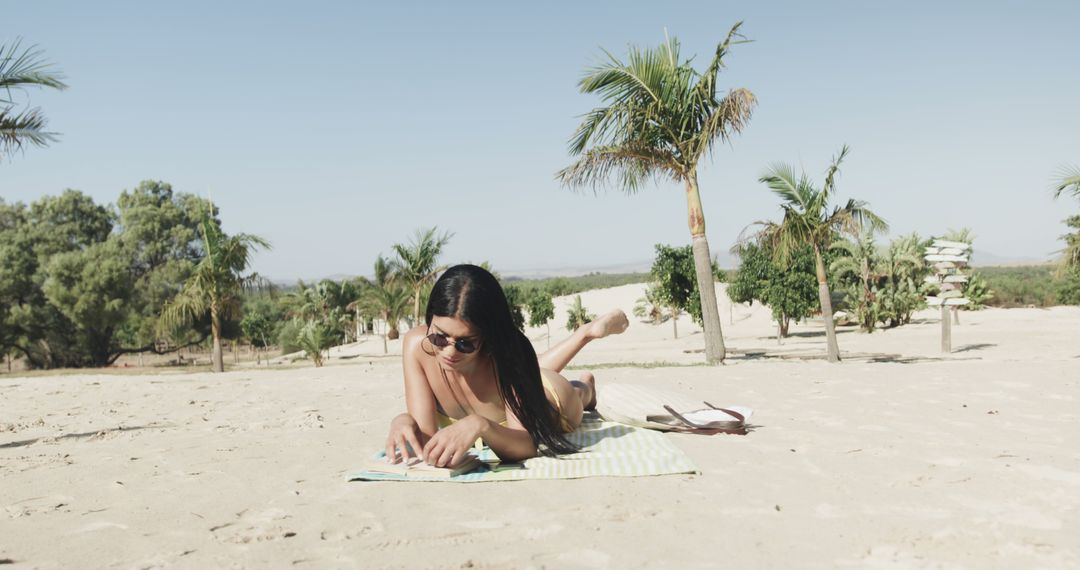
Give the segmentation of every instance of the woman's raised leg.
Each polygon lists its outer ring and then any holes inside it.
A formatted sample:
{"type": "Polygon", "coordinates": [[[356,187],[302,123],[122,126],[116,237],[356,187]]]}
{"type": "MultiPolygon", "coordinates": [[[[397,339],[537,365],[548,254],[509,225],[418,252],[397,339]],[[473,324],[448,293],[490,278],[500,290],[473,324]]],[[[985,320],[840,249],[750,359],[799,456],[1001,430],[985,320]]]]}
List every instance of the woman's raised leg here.
{"type": "Polygon", "coordinates": [[[595,320],[580,327],[569,337],[561,341],[551,348],[538,356],[539,366],[560,373],[572,359],[585,345],[594,340],[613,334],[618,334],[626,330],[629,323],[625,314],[622,310],[614,309],[595,320]]]}

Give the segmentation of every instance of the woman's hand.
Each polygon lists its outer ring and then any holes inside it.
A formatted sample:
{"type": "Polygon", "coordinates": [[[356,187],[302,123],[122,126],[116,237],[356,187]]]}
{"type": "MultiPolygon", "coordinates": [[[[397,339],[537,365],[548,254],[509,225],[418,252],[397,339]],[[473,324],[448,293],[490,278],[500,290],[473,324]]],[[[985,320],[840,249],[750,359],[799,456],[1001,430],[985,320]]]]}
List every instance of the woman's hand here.
{"type": "Polygon", "coordinates": [[[386,443],[386,458],[391,463],[399,463],[399,458],[396,450],[400,450],[401,458],[408,462],[413,456],[423,458],[422,451],[423,447],[420,442],[423,434],[414,418],[409,413],[403,413],[394,418],[391,423],[388,437],[386,443]],[[410,454],[410,445],[412,450],[410,454]]]}
{"type": "Polygon", "coordinates": [[[470,415],[440,430],[428,441],[423,450],[423,456],[429,464],[441,467],[458,464],[475,443],[476,439],[485,431],[490,421],[479,415],[470,415]]]}

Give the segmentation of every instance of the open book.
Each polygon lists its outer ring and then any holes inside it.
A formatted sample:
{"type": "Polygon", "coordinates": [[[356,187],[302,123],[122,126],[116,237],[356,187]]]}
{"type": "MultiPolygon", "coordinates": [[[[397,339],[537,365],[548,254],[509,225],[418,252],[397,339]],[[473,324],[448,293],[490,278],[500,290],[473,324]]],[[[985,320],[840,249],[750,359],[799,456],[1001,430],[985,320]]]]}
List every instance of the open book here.
{"type": "Polygon", "coordinates": [[[434,478],[448,478],[474,470],[485,464],[474,455],[468,453],[461,461],[454,465],[443,467],[438,467],[428,464],[420,459],[415,458],[397,463],[390,463],[383,457],[370,460],[365,467],[369,472],[396,474],[411,477],[434,478]]]}

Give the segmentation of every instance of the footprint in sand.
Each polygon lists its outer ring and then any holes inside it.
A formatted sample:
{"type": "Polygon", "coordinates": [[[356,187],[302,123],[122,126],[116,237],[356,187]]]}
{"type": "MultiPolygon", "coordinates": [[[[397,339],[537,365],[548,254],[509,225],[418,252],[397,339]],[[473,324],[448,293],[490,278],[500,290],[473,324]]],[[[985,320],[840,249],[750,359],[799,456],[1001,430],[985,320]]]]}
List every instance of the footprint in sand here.
{"type": "Polygon", "coordinates": [[[283,521],[292,517],[286,511],[279,509],[270,509],[249,514],[239,513],[239,521],[221,524],[210,528],[211,532],[216,539],[222,542],[238,544],[246,544],[256,542],[266,542],[280,540],[297,536],[295,532],[284,526],[283,521]]]}
{"type": "Polygon", "coordinates": [[[330,541],[338,541],[358,539],[368,537],[372,535],[384,532],[384,526],[378,522],[366,523],[348,530],[340,530],[332,529],[322,531],[320,535],[321,540],[330,541]]]}
{"type": "Polygon", "coordinates": [[[58,512],[70,512],[70,505],[73,499],[72,497],[64,495],[48,495],[50,496],[36,497],[22,500],[3,507],[3,512],[10,518],[21,518],[48,514],[58,512]]]}
{"type": "Polygon", "coordinates": [[[324,428],[323,417],[318,413],[319,409],[309,408],[302,408],[297,415],[294,416],[294,424],[297,428],[304,429],[319,429],[324,428]]]}

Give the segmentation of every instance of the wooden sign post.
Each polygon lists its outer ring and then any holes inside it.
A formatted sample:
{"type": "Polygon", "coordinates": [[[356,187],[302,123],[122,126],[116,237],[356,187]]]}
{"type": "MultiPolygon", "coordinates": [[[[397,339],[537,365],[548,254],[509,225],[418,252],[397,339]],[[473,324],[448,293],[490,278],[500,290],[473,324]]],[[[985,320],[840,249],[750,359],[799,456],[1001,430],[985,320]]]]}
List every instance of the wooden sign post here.
{"type": "Polygon", "coordinates": [[[926,296],[927,303],[931,306],[941,306],[941,349],[943,353],[951,353],[951,321],[949,313],[950,308],[968,304],[969,300],[963,297],[962,288],[969,278],[960,271],[967,265],[971,245],[967,243],[942,240],[934,240],[931,246],[926,248],[924,256],[927,262],[932,264],[935,273],[926,277],[925,282],[938,286],[937,296],[926,296]]]}

